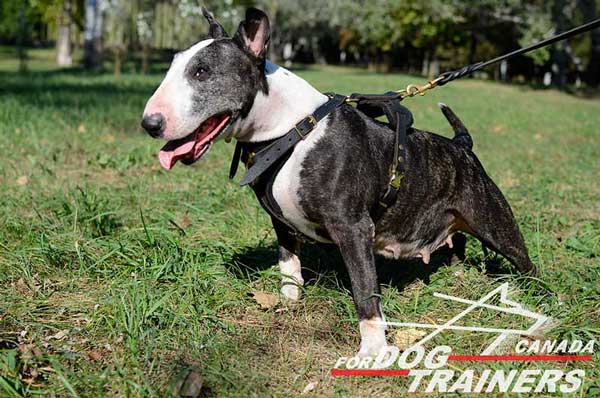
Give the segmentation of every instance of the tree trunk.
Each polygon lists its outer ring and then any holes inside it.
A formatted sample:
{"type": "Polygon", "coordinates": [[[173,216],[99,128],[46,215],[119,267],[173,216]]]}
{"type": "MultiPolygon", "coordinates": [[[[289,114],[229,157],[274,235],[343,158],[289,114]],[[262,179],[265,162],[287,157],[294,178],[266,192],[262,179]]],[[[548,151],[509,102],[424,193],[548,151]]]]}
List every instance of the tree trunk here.
{"type": "Polygon", "coordinates": [[[150,59],[151,53],[151,47],[149,44],[145,43],[142,47],[142,53],[141,62],[140,73],[143,75],[147,74],[149,70],[150,59]]]}
{"type": "MultiPolygon", "coordinates": [[[[591,37],[591,49],[590,58],[585,73],[585,83],[592,87],[598,87],[600,84],[600,28],[597,28],[590,33],[591,37]]],[[[587,23],[597,18],[597,9],[595,0],[579,0],[578,3],[580,9],[584,17],[584,22],[587,23]]]]}
{"type": "Polygon", "coordinates": [[[114,66],[113,73],[116,78],[120,78],[122,70],[123,58],[125,51],[125,50],[122,46],[118,45],[116,45],[114,49],[114,66]]]}
{"type": "Polygon", "coordinates": [[[60,66],[72,66],[72,54],[71,31],[72,22],[71,19],[71,0],[64,0],[62,10],[58,17],[58,23],[57,42],[56,46],[57,52],[57,64],[60,66]]]}
{"type": "Polygon", "coordinates": [[[19,25],[16,43],[17,50],[17,54],[19,59],[19,72],[24,73],[28,71],[27,58],[27,52],[25,47],[26,43],[27,33],[27,26],[25,16],[25,12],[24,5],[22,2],[19,12],[19,25]]]}
{"type": "MultiPolygon", "coordinates": [[[[562,88],[567,82],[566,72],[569,61],[569,55],[567,54],[564,42],[560,42],[556,46],[552,54],[553,70],[553,83],[562,88]]],[[[566,0],[555,0],[551,10],[552,16],[552,20],[558,32],[566,31],[570,27],[569,22],[564,12],[566,0]]]]}
{"type": "Polygon", "coordinates": [[[102,41],[103,25],[102,4],[103,0],[85,0],[85,27],[84,60],[84,64],[87,69],[96,69],[101,67],[102,61],[102,41]]]}

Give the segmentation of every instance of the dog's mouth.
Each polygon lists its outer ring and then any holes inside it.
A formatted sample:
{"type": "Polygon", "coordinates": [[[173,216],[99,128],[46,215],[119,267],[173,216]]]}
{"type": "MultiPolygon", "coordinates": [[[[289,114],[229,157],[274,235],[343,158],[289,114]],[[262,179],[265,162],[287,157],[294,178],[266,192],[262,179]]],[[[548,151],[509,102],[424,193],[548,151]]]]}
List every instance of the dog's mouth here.
{"type": "Polygon", "coordinates": [[[181,160],[184,164],[189,165],[199,160],[203,155],[207,153],[215,139],[228,127],[231,115],[226,113],[222,113],[211,117],[204,121],[196,130],[186,137],[176,140],[170,141],[159,151],[159,160],[162,167],[169,171],[174,166],[176,162],[181,160]]]}

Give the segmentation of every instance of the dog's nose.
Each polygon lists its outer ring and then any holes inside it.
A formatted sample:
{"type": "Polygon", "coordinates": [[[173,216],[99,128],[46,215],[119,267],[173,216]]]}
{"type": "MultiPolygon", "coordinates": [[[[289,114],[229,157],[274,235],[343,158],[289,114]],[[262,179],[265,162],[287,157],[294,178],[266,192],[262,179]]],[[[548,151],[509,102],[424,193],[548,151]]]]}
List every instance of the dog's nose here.
{"type": "Polygon", "coordinates": [[[156,113],[148,116],[144,116],[141,125],[152,137],[156,138],[160,136],[164,130],[165,124],[164,116],[160,113],[156,113]]]}

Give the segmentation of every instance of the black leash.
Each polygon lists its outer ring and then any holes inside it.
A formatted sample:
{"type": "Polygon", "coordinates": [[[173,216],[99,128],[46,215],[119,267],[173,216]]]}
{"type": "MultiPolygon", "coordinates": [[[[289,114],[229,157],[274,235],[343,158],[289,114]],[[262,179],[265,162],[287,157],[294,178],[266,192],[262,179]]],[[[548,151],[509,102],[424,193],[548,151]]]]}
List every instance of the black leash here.
{"type": "Polygon", "coordinates": [[[396,91],[398,98],[402,100],[407,97],[412,97],[418,94],[424,95],[426,91],[438,86],[442,86],[452,81],[472,74],[472,73],[488,66],[502,61],[552,44],[591,30],[600,27],[600,18],[588,23],[533,44],[513,51],[490,60],[469,65],[457,70],[445,72],[441,74],[436,78],[423,86],[419,86],[412,84],[408,86],[403,90],[396,91]]]}

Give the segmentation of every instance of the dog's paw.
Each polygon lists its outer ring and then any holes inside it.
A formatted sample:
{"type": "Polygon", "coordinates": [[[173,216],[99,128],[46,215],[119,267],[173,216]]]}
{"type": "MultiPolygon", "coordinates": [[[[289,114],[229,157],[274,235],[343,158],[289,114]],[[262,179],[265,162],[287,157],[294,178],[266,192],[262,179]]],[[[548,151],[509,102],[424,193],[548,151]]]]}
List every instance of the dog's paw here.
{"type": "Polygon", "coordinates": [[[361,358],[361,362],[366,364],[368,368],[375,369],[380,369],[384,367],[380,362],[385,356],[387,351],[388,346],[384,344],[383,346],[374,347],[367,347],[362,345],[357,355],[358,358],[361,358]]]}
{"type": "Polygon", "coordinates": [[[284,283],[280,290],[281,294],[284,298],[289,300],[296,301],[300,299],[301,295],[301,288],[297,285],[293,283],[289,282],[288,283],[284,283]]]}

